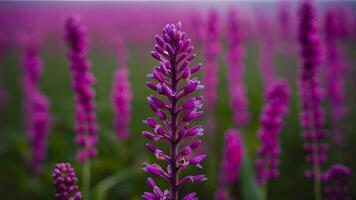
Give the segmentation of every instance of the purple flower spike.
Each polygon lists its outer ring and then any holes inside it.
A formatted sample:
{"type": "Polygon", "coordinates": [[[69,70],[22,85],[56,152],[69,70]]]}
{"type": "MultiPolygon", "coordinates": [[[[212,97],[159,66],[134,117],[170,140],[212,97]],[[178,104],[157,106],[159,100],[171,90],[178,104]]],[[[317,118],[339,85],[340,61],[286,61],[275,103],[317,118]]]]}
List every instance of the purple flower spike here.
{"type": "Polygon", "coordinates": [[[347,114],[347,109],[345,103],[345,98],[344,83],[346,68],[346,64],[344,61],[343,55],[342,48],[338,46],[339,27],[339,23],[337,15],[338,14],[337,10],[331,9],[326,12],[325,23],[324,28],[325,26],[326,60],[326,80],[325,82],[327,90],[327,96],[330,103],[331,111],[331,117],[333,133],[333,137],[334,141],[337,145],[342,145],[345,141],[345,135],[342,130],[342,122],[345,118],[347,114]]]}
{"type": "Polygon", "coordinates": [[[266,95],[266,99],[267,103],[263,109],[260,119],[261,127],[259,131],[258,136],[261,141],[261,145],[258,149],[258,158],[256,161],[256,174],[257,183],[262,185],[267,183],[270,180],[275,178],[279,176],[279,172],[278,168],[279,162],[279,156],[281,152],[279,142],[280,144],[279,136],[282,125],[282,118],[287,112],[288,108],[288,104],[290,96],[290,92],[288,86],[285,82],[281,81],[271,86],[269,90],[266,95]]]}
{"type": "Polygon", "coordinates": [[[220,183],[223,185],[231,185],[238,180],[238,170],[241,164],[243,157],[244,152],[243,147],[242,140],[240,137],[240,133],[236,130],[230,130],[226,132],[225,137],[224,158],[224,159],[221,166],[220,177],[220,183]]]}
{"type": "MultiPolygon", "coordinates": [[[[317,77],[320,60],[321,50],[320,37],[317,26],[317,15],[314,7],[310,1],[303,1],[299,9],[299,38],[300,50],[301,66],[298,85],[299,85],[299,93],[301,100],[301,125],[303,129],[303,135],[306,142],[305,145],[305,150],[307,153],[306,161],[313,165],[313,170],[307,170],[305,174],[308,178],[313,178],[316,185],[319,185],[320,181],[320,165],[325,163],[327,154],[327,145],[322,142],[326,136],[326,132],[322,128],[324,124],[324,111],[321,104],[322,98],[322,94],[317,77]]],[[[317,196],[321,191],[315,191],[317,196]]]]}
{"type": "Polygon", "coordinates": [[[227,190],[238,180],[239,176],[238,171],[241,165],[244,153],[242,141],[240,134],[237,130],[230,130],[225,133],[225,140],[224,155],[223,160],[221,166],[219,180],[219,186],[215,194],[217,199],[221,200],[228,199],[228,195],[227,190]]]}
{"type": "MultiPolygon", "coordinates": [[[[200,146],[202,140],[196,140],[189,144],[182,143],[182,139],[202,135],[202,130],[201,126],[189,127],[191,121],[198,119],[201,115],[202,101],[201,97],[188,97],[202,87],[198,79],[192,77],[198,70],[195,65],[191,67],[190,62],[196,57],[190,55],[193,48],[191,41],[182,30],[182,26],[179,22],[178,24],[167,24],[163,30],[163,37],[156,35],[156,40],[155,51],[151,52],[152,57],[159,61],[160,65],[153,68],[153,72],[147,76],[153,80],[153,82],[148,82],[147,87],[160,94],[156,96],[153,95],[148,97],[148,102],[158,120],[149,117],[144,122],[154,130],[152,132],[144,131],[143,135],[154,142],[162,140],[168,142],[170,147],[169,154],[151,144],[146,145],[149,151],[153,152],[157,159],[167,162],[167,167],[162,167],[157,164],[144,164],[144,171],[163,178],[169,181],[170,189],[162,190],[157,186],[151,178],[148,178],[148,184],[152,187],[153,192],[147,192],[143,194],[143,198],[147,200],[158,200],[162,199],[171,200],[178,200],[178,194],[181,187],[189,182],[200,182],[206,180],[205,175],[188,176],[180,179],[178,175],[182,169],[186,168],[188,165],[200,167],[207,155],[194,155],[193,150],[200,146]]],[[[196,193],[191,193],[182,198],[185,200],[197,200],[196,193]]]]}
{"type": "MultiPolygon", "coordinates": [[[[131,105],[132,95],[130,83],[128,79],[129,72],[127,66],[120,66],[116,73],[112,93],[112,98],[113,108],[115,116],[115,119],[113,123],[116,130],[116,134],[119,139],[127,139],[129,136],[129,132],[127,127],[130,122],[131,105]]],[[[120,63],[124,64],[126,59],[125,52],[123,48],[119,48],[118,55],[120,63]]]]}
{"type": "Polygon", "coordinates": [[[338,199],[349,200],[353,199],[349,195],[349,191],[346,185],[351,174],[351,170],[347,167],[341,164],[333,164],[327,171],[323,173],[322,177],[321,177],[323,182],[324,182],[329,185],[323,189],[324,194],[324,198],[327,200],[333,200],[338,199]]]}
{"type": "Polygon", "coordinates": [[[214,112],[214,107],[217,97],[218,72],[218,56],[220,51],[219,36],[219,26],[218,22],[219,22],[218,14],[216,10],[212,10],[208,12],[208,17],[206,27],[207,28],[206,33],[204,40],[204,49],[206,66],[204,72],[203,76],[203,80],[205,88],[204,89],[203,94],[208,112],[214,112]]]}
{"type": "Polygon", "coordinates": [[[244,50],[242,44],[242,37],[243,39],[241,28],[238,20],[236,10],[230,10],[228,20],[228,37],[229,51],[227,56],[228,70],[228,77],[230,98],[231,106],[233,111],[234,117],[234,122],[238,125],[243,125],[247,124],[249,120],[248,101],[246,97],[246,90],[243,79],[244,75],[244,65],[243,67],[244,50]]]}
{"type": "Polygon", "coordinates": [[[53,175],[54,180],[54,184],[56,188],[55,199],[58,200],[80,200],[82,199],[81,194],[77,185],[78,180],[76,177],[74,169],[72,168],[70,163],[58,163],[60,164],[56,164],[53,175]]]}
{"type": "Polygon", "coordinates": [[[306,161],[312,165],[312,170],[308,170],[305,172],[305,176],[313,180],[314,184],[314,191],[315,199],[321,199],[321,186],[320,182],[321,170],[321,165],[325,163],[327,158],[328,145],[322,142],[326,138],[326,133],[323,129],[324,121],[324,111],[321,104],[322,102],[322,94],[317,76],[321,58],[320,59],[321,51],[320,36],[318,32],[317,21],[317,15],[314,7],[310,1],[303,1],[299,9],[299,36],[298,34],[300,49],[301,67],[299,77],[299,93],[301,100],[301,124],[305,141],[304,149],[307,152],[306,161]]]}
{"type": "Polygon", "coordinates": [[[39,81],[43,71],[42,61],[38,55],[38,51],[36,45],[29,43],[24,45],[25,51],[22,59],[23,69],[24,70],[23,85],[25,96],[24,108],[25,116],[25,120],[27,131],[28,136],[31,146],[32,151],[32,155],[31,166],[36,172],[40,172],[42,167],[42,162],[46,159],[47,143],[47,134],[48,136],[51,121],[51,117],[49,111],[50,104],[48,98],[40,91],[39,86],[39,81]]]}
{"type": "Polygon", "coordinates": [[[71,17],[67,19],[65,26],[65,38],[69,47],[68,57],[70,60],[70,67],[72,78],[72,86],[74,93],[76,104],[76,124],[75,129],[77,133],[76,141],[80,148],[77,154],[77,159],[79,162],[83,162],[88,159],[96,156],[97,152],[95,145],[97,142],[97,127],[95,110],[96,106],[94,99],[95,93],[91,86],[96,81],[90,71],[91,62],[87,59],[88,43],[86,33],[86,27],[82,26],[78,17],[71,17]]]}

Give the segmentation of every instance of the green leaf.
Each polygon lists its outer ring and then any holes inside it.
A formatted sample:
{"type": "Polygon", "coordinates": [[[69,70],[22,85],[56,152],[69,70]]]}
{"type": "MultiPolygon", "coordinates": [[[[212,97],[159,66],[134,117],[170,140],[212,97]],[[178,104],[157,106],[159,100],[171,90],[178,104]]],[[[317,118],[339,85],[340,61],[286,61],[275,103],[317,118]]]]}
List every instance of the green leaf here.
{"type": "Polygon", "coordinates": [[[94,187],[95,196],[97,197],[96,199],[100,200],[105,199],[106,195],[106,194],[111,188],[120,183],[124,181],[128,178],[136,174],[137,172],[138,171],[134,168],[128,168],[121,170],[111,175],[100,182],[94,187]]]}
{"type": "Polygon", "coordinates": [[[242,193],[243,199],[248,200],[262,200],[262,195],[260,190],[256,184],[255,179],[255,175],[253,169],[248,153],[246,153],[244,157],[244,160],[240,169],[241,177],[242,189],[242,193]]]}

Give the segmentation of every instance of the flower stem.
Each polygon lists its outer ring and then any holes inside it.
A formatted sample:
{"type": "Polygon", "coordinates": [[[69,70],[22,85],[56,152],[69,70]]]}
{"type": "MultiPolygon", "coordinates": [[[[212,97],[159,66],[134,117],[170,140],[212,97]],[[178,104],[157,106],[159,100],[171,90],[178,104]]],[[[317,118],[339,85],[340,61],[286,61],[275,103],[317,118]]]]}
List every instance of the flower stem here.
{"type": "Polygon", "coordinates": [[[268,180],[264,185],[262,189],[262,200],[267,200],[268,198],[268,180]]]}
{"type": "Polygon", "coordinates": [[[320,169],[318,164],[314,164],[313,168],[314,174],[314,190],[315,200],[321,200],[321,191],[320,174],[320,169]]]}
{"type": "MultiPolygon", "coordinates": [[[[171,157],[170,164],[171,168],[172,172],[171,171],[170,187],[170,191],[172,196],[172,200],[178,200],[178,184],[179,180],[178,173],[178,169],[176,165],[176,162],[178,149],[177,134],[176,135],[177,129],[177,100],[176,96],[173,96],[171,100],[171,107],[170,111],[171,117],[171,123],[170,127],[171,131],[170,152],[170,159],[171,157]]],[[[172,90],[175,94],[177,90],[177,79],[176,64],[175,60],[176,60],[175,55],[174,55],[171,60],[172,68],[172,90]]]]}
{"type": "Polygon", "coordinates": [[[83,199],[86,200],[90,200],[90,159],[88,159],[84,162],[83,167],[82,173],[83,187],[83,199]]]}

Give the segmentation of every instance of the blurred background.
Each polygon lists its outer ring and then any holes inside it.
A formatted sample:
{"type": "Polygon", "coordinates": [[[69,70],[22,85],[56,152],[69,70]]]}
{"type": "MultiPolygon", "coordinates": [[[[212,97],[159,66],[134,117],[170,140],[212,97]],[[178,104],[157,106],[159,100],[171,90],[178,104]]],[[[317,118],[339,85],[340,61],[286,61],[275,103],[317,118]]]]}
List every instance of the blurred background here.
{"type": "MultiPolygon", "coordinates": [[[[278,200],[287,199],[313,199],[312,182],[304,178],[304,170],[310,166],[304,161],[303,141],[299,120],[299,98],[297,90],[297,82],[299,70],[297,32],[299,1],[238,1],[124,2],[0,2],[0,86],[1,92],[0,119],[0,194],[5,200],[32,199],[54,199],[54,189],[52,175],[54,164],[60,162],[71,162],[80,179],[81,167],[75,160],[77,146],[74,140],[76,134],[73,128],[75,123],[73,94],[70,84],[70,73],[66,54],[67,50],[64,38],[64,22],[67,17],[76,14],[81,16],[82,24],[87,27],[90,45],[89,58],[92,63],[92,71],[96,79],[95,85],[98,121],[100,127],[98,147],[99,155],[92,162],[92,199],[121,199],[128,200],[141,199],[142,192],[151,190],[146,183],[147,174],[142,171],[142,163],[155,161],[154,157],[146,150],[145,145],[148,141],[140,133],[148,128],[141,121],[153,115],[145,98],[153,92],[145,87],[147,75],[157,63],[149,54],[155,45],[154,35],[161,32],[165,24],[181,21],[188,36],[192,39],[199,62],[204,63],[204,37],[208,12],[215,9],[218,14],[218,33],[221,50],[218,57],[218,97],[214,113],[216,129],[213,134],[214,141],[209,148],[214,149],[214,155],[205,162],[203,171],[208,177],[208,181],[183,187],[182,193],[196,191],[200,199],[213,199],[222,156],[224,132],[231,128],[235,128],[229,99],[226,55],[227,51],[227,11],[232,8],[236,9],[239,17],[245,52],[243,63],[246,71],[244,77],[251,118],[248,124],[240,129],[245,141],[246,152],[251,162],[256,158],[256,150],[260,143],[256,135],[260,127],[259,116],[264,103],[263,70],[261,64],[262,54],[267,52],[278,77],[283,78],[289,83],[292,93],[288,114],[285,118],[281,136],[281,154],[280,177],[269,183],[268,199],[278,200]],[[43,163],[43,170],[39,174],[30,169],[31,150],[25,129],[23,106],[24,96],[21,81],[23,74],[21,59],[24,52],[22,42],[23,35],[27,35],[38,44],[39,54],[43,61],[44,72],[40,80],[40,90],[49,98],[52,121],[48,137],[47,159],[43,163]],[[120,44],[127,53],[127,63],[133,96],[129,140],[118,140],[112,127],[113,115],[111,99],[111,92],[114,74],[120,62],[117,55],[120,44]],[[265,52],[261,50],[266,41],[262,38],[268,38],[269,46],[265,52]]],[[[331,138],[327,140],[330,145],[329,158],[325,167],[332,163],[343,163],[352,169],[356,169],[356,162],[352,156],[356,154],[356,105],[356,58],[356,16],[355,12],[356,1],[317,1],[318,21],[323,40],[325,39],[325,13],[329,8],[338,9],[340,14],[338,20],[343,36],[338,40],[346,66],[344,78],[345,102],[348,112],[341,125],[346,138],[345,143],[340,146],[333,145],[331,138]]],[[[240,199],[255,199],[254,169],[252,164],[249,169],[242,170],[239,182],[234,185],[232,194],[240,199]]],[[[349,185],[352,197],[356,198],[356,177],[352,174],[349,185]]],[[[329,102],[325,102],[327,124],[324,128],[331,130],[329,102]]],[[[325,68],[325,63],[320,66],[321,76],[325,68]]],[[[194,168],[188,172],[196,173],[194,168]]],[[[165,182],[158,182],[164,187],[165,182]]]]}

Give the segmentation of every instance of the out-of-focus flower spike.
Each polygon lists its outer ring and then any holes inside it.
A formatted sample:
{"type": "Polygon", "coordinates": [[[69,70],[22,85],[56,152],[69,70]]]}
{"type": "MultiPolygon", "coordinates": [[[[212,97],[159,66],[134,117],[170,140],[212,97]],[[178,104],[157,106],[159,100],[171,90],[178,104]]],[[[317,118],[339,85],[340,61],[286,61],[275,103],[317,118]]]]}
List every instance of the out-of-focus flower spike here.
{"type": "Polygon", "coordinates": [[[271,85],[267,92],[266,97],[267,102],[263,109],[260,119],[261,123],[261,127],[258,133],[258,136],[261,141],[261,145],[258,149],[258,158],[256,161],[256,175],[257,183],[262,185],[267,183],[269,180],[277,178],[279,174],[278,166],[279,162],[280,148],[280,140],[279,136],[282,125],[282,118],[286,115],[290,96],[290,91],[288,85],[283,81],[279,81],[272,85],[271,85]]]}
{"type": "Polygon", "coordinates": [[[129,136],[129,131],[127,127],[131,120],[130,118],[132,94],[130,84],[128,78],[128,68],[122,65],[117,71],[115,77],[112,93],[112,99],[113,107],[115,118],[113,124],[115,128],[117,137],[120,139],[127,139],[129,136]]]}
{"type": "Polygon", "coordinates": [[[338,45],[340,37],[340,23],[341,23],[338,19],[339,10],[334,9],[330,9],[326,11],[324,23],[325,35],[326,72],[325,74],[326,94],[327,98],[330,103],[330,106],[333,137],[334,143],[338,145],[342,145],[345,141],[345,135],[343,131],[342,123],[347,115],[347,108],[345,102],[345,89],[344,85],[345,81],[345,75],[347,63],[345,61],[342,47],[338,45]]]}
{"type": "Polygon", "coordinates": [[[98,128],[97,129],[96,118],[94,96],[94,92],[91,86],[93,83],[94,78],[90,71],[90,63],[87,58],[88,46],[88,41],[86,33],[86,27],[81,25],[79,17],[75,16],[67,19],[65,26],[65,38],[69,48],[68,57],[70,61],[70,67],[72,78],[72,84],[76,102],[77,118],[83,118],[83,120],[77,120],[77,125],[81,125],[82,130],[76,134],[81,135],[85,142],[77,143],[80,145],[80,149],[78,150],[77,159],[80,163],[96,156],[97,152],[95,147],[96,140],[92,140],[93,137],[96,137],[98,128]],[[95,142],[87,142],[87,140],[95,141],[95,142]]]}
{"type": "Polygon", "coordinates": [[[235,180],[236,182],[239,176],[238,173],[241,163],[243,159],[243,155],[244,153],[242,140],[240,137],[240,133],[236,130],[230,130],[225,133],[225,134],[224,157],[221,166],[219,178],[219,183],[220,187],[223,187],[227,189],[229,187],[234,184],[235,180]]]}
{"type": "Polygon", "coordinates": [[[218,12],[215,10],[210,10],[208,13],[206,25],[206,32],[204,40],[204,54],[206,65],[205,70],[203,76],[203,80],[205,87],[203,91],[203,96],[205,97],[205,101],[207,110],[214,111],[214,106],[216,101],[217,93],[216,89],[218,84],[218,57],[220,52],[219,33],[219,21],[218,12]]]}
{"type": "Polygon", "coordinates": [[[317,77],[321,58],[321,46],[319,30],[317,26],[317,13],[312,1],[308,1],[304,0],[299,7],[299,35],[298,35],[300,50],[300,56],[301,64],[299,78],[299,93],[301,101],[301,124],[304,134],[305,142],[313,145],[313,151],[311,154],[307,153],[307,157],[311,157],[313,158],[306,161],[312,165],[312,169],[305,172],[306,177],[314,180],[314,189],[315,199],[321,199],[320,179],[321,173],[321,166],[326,160],[326,152],[324,153],[319,152],[318,145],[323,144],[323,140],[326,136],[323,129],[324,121],[323,117],[322,98],[320,91],[319,81],[317,77]]]}
{"type": "Polygon", "coordinates": [[[38,54],[38,44],[34,44],[29,35],[23,35],[25,38],[21,45],[24,49],[24,54],[22,59],[23,71],[23,77],[22,81],[24,93],[24,103],[25,123],[27,131],[28,138],[31,146],[32,153],[31,166],[34,171],[38,173],[42,172],[42,162],[46,159],[47,155],[47,136],[49,132],[51,121],[51,116],[49,111],[50,107],[50,103],[48,98],[40,91],[39,86],[39,82],[43,72],[42,62],[38,54]]]}
{"type": "Polygon", "coordinates": [[[229,48],[228,53],[226,58],[228,65],[228,79],[229,87],[230,103],[233,111],[234,119],[235,124],[239,125],[243,125],[247,124],[249,120],[248,101],[246,94],[246,89],[244,83],[244,68],[243,64],[244,52],[243,46],[242,44],[243,36],[238,16],[235,10],[231,9],[228,14],[228,44],[229,48]]]}

